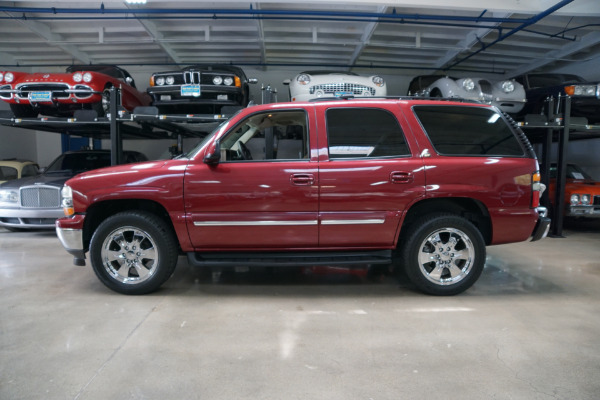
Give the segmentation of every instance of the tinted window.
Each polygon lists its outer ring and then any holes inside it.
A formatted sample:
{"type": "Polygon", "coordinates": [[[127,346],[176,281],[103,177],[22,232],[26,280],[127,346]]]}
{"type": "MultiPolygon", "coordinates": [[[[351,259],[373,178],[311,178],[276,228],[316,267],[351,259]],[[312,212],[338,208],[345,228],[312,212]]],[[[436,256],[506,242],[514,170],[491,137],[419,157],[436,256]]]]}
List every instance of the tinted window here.
{"type": "Polygon", "coordinates": [[[39,173],[37,165],[29,164],[23,168],[22,173],[21,172],[22,177],[26,177],[33,176],[37,175],[39,173]]]}
{"type": "Polygon", "coordinates": [[[46,173],[58,171],[70,171],[74,172],[81,171],[85,171],[110,166],[111,162],[110,153],[106,152],[107,153],[73,153],[63,154],[58,158],[46,169],[46,173]]]}
{"type": "Polygon", "coordinates": [[[254,114],[235,127],[221,142],[221,161],[275,160],[309,159],[308,134],[305,111],[301,110],[282,111],[254,114]]]}
{"type": "Polygon", "coordinates": [[[402,130],[393,114],[385,110],[373,108],[330,108],[326,113],[327,122],[329,153],[330,159],[341,158],[368,157],[393,157],[410,155],[402,130]]]}
{"type": "Polygon", "coordinates": [[[415,106],[414,111],[437,152],[444,155],[523,156],[524,151],[510,127],[500,114],[493,109],[476,107],[448,106],[415,106]]]}
{"type": "Polygon", "coordinates": [[[18,173],[17,169],[11,167],[5,166],[0,166],[0,180],[10,180],[15,179],[18,177],[18,173]]]}

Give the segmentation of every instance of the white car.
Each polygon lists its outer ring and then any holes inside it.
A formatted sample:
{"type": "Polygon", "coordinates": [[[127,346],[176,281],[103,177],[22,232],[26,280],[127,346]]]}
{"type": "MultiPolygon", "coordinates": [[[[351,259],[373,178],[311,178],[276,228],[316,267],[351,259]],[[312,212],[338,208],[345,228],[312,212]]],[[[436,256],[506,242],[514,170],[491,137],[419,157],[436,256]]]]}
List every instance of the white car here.
{"type": "Polygon", "coordinates": [[[526,95],[523,86],[519,83],[512,79],[496,81],[489,80],[485,78],[455,78],[439,75],[425,75],[414,77],[409,86],[409,95],[427,97],[460,98],[494,105],[503,111],[512,114],[518,113],[524,106],[526,102],[526,95]]]}
{"type": "Polygon", "coordinates": [[[361,76],[357,74],[348,72],[324,71],[307,71],[299,74],[292,80],[286,80],[283,84],[289,84],[290,96],[290,101],[308,101],[312,99],[331,97],[361,97],[386,96],[387,93],[386,84],[383,78],[375,75],[369,76],[361,76]]]}

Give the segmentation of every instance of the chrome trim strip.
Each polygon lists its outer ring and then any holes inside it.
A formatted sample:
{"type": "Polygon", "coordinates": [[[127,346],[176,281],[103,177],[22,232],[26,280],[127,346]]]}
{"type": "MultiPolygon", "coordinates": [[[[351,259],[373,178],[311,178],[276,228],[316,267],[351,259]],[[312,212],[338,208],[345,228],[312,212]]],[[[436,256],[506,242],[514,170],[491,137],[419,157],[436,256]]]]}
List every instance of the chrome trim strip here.
{"type": "Polygon", "coordinates": [[[347,220],[325,220],[321,221],[321,225],[354,225],[375,224],[383,224],[385,221],[385,219],[349,219],[347,220]]]}
{"type": "Polygon", "coordinates": [[[83,233],[81,229],[77,229],[63,228],[56,227],[56,232],[59,239],[61,243],[66,250],[83,250],[83,233]]]}
{"type": "Polygon", "coordinates": [[[317,225],[319,221],[315,220],[308,220],[304,221],[195,221],[193,226],[292,226],[296,225],[300,226],[313,225],[317,225]]]}

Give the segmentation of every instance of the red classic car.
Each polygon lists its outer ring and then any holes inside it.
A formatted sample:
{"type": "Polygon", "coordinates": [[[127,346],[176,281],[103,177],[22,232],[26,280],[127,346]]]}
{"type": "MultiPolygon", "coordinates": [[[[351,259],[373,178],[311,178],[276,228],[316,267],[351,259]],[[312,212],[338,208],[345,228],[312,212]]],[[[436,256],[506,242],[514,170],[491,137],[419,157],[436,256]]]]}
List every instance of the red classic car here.
{"type": "Polygon", "coordinates": [[[148,94],[137,90],[133,79],[127,71],[116,66],[102,65],[74,65],[67,68],[65,73],[28,73],[22,72],[0,71],[0,99],[8,102],[15,116],[20,118],[35,117],[39,114],[51,116],[72,116],[75,110],[82,109],[95,109],[99,116],[104,116],[108,110],[110,87],[121,87],[121,105],[130,112],[137,106],[145,106],[150,105],[151,99],[148,94]]]}
{"type": "MultiPolygon", "coordinates": [[[[600,218],[600,182],[594,181],[592,177],[575,164],[567,164],[565,190],[565,216],[570,217],[600,218]]],[[[557,167],[554,163],[550,169],[550,180],[549,195],[552,202],[554,200],[557,171],[557,167]]]]}

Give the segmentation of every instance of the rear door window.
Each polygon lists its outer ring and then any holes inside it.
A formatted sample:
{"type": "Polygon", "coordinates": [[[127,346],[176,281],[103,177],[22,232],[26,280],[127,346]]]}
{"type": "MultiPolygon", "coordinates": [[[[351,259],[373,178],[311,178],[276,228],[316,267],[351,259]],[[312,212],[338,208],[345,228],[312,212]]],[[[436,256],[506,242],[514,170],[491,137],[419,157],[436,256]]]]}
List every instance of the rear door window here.
{"type": "Polygon", "coordinates": [[[524,156],[524,150],[511,128],[499,112],[492,108],[487,108],[463,106],[414,106],[414,111],[437,153],[450,156],[506,156],[515,157],[524,156]]]}

